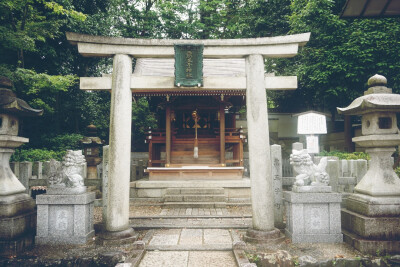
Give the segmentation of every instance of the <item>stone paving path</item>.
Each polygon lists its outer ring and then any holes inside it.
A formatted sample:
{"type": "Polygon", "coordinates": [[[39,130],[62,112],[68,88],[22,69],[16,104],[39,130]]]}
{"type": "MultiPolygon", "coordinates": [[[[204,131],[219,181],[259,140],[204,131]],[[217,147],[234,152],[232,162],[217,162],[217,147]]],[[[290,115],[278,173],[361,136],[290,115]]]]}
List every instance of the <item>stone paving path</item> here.
{"type": "Polygon", "coordinates": [[[232,266],[237,266],[232,250],[232,246],[233,238],[230,231],[225,229],[164,229],[162,230],[150,230],[148,234],[145,238],[146,246],[146,253],[139,266],[140,267],[160,266],[188,267],[219,266],[223,267],[232,266]]]}
{"type": "Polygon", "coordinates": [[[131,217],[130,221],[133,228],[138,229],[147,229],[170,228],[211,228],[234,229],[243,229],[248,228],[251,224],[251,215],[247,214],[239,215],[230,213],[227,208],[174,208],[172,209],[162,209],[158,215],[148,216],[137,216],[131,217]]]}

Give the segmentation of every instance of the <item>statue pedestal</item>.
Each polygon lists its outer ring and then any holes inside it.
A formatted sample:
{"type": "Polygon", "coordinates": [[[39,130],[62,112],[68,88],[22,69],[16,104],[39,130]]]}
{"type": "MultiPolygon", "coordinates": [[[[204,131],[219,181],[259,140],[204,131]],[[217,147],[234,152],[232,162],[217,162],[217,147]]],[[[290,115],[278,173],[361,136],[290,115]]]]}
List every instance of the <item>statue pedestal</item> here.
{"type": "Polygon", "coordinates": [[[341,195],[337,193],[308,193],[284,192],[283,194],[287,213],[285,234],[291,239],[293,243],[337,243],[343,241],[343,236],[341,232],[340,209],[341,199],[341,195]]]}
{"type": "Polygon", "coordinates": [[[36,244],[85,244],[88,240],[94,236],[93,217],[95,193],[91,192],[90,193],[74,194],[50,194],[38,195],[36,200],[37,208],[37,229],[36,244]]]}
{"type": "Polygon", "coordinates": [[[382,253],[400,253],[400,197],[396,196],[371,196],[360,194],[354,194],[348,197],[346,209],[342,209],[342,222],[344,238],[345,242],[351,245],[361,252],[371,254],[376,254],[378,249],[382,253]]]}

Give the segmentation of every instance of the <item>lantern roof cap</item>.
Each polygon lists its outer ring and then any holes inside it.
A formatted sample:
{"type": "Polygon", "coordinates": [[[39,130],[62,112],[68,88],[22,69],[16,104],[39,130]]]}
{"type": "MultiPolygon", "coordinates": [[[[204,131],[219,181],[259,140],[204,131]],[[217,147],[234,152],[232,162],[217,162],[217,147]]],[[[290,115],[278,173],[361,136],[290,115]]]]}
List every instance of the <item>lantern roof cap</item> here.
{"type": "Polygon", "coordinates": [[[352,102],[348,107],[342,108],[337,108],[339,114],[350,115],[361,115],[374,112],[400,112],[400,94],[393,94],[391,88],[386,87],[387,80],[384,76],[376,74],[369,79],[368,82],[369,89],[364,92],[364,96],[359,97],[352,102]]]}
{"type": "Polygon", "coordinates": [[[39,116],[43,114],[43,110],[34,109],[27,104],[24,100],[17,98],[15,93],[11,90],[12,84],[11,80],[5,77],[0,76],[0,113],[14,114],[20,116],[39,116]]]}

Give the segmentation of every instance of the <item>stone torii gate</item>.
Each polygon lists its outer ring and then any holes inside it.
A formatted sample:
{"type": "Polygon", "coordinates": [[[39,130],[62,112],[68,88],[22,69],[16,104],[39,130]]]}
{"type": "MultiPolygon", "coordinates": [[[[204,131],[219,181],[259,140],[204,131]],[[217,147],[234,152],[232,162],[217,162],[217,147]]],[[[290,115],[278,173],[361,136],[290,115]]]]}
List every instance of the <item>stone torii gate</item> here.
{"type": "Polygon", "coordinates": [[[256,240],[275,239],[279,237],[279,231],[274,226],[274,197],[271,167],[266,89],[297,89],[297,76],[279,77],[269,77],[264,74],[264,58],[282,58],[293,57],[297,54],[299,46],[304,46],[310,38],[310,33],[284,36],[247,39],[202,40],[168,40],[119,38],[94,36],[72,33],[67,33],[67,38],[71,44],[77,45],[79,53],[87,57],[113,57],[113,70],[112,77],[87,78],[81,78],[81,89],[94,90],[111,90],[111,107],[109,153],[109,181],[106,220],[105,227],[107,238],[116,239],[133,235],[133,231],[129,226],[129,195],[131,135],[132,91],[170,90],[179,88],[174,87],[174,77],[132,76],[132,58],[174,58],[174,44],[204,44],[203,58],[245,58],[246,70],[246,77],[204,77],[204,85],[201,89],[210,91],[218,89],[246,90],[246,98],[250,164],[251,172],[251,190],[253,226],[247,233],[249,239],[256,240]]]}

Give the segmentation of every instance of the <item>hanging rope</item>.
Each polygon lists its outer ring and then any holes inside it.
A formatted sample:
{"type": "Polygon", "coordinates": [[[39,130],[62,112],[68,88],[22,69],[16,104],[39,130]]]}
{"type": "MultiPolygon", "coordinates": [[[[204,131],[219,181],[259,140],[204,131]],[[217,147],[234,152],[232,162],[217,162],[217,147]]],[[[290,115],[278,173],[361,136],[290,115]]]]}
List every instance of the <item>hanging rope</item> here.
{"type": "Polygon", "coordinates": [[[198,126],[197,128],[198,115],[197,110],[196,110],[192,112],[192,116],[195,122],[194,128],[195,126],[195,131],[194,148],[194,158],[197,159],[198,157],[198,139],[197,130],[198,126]]]}

